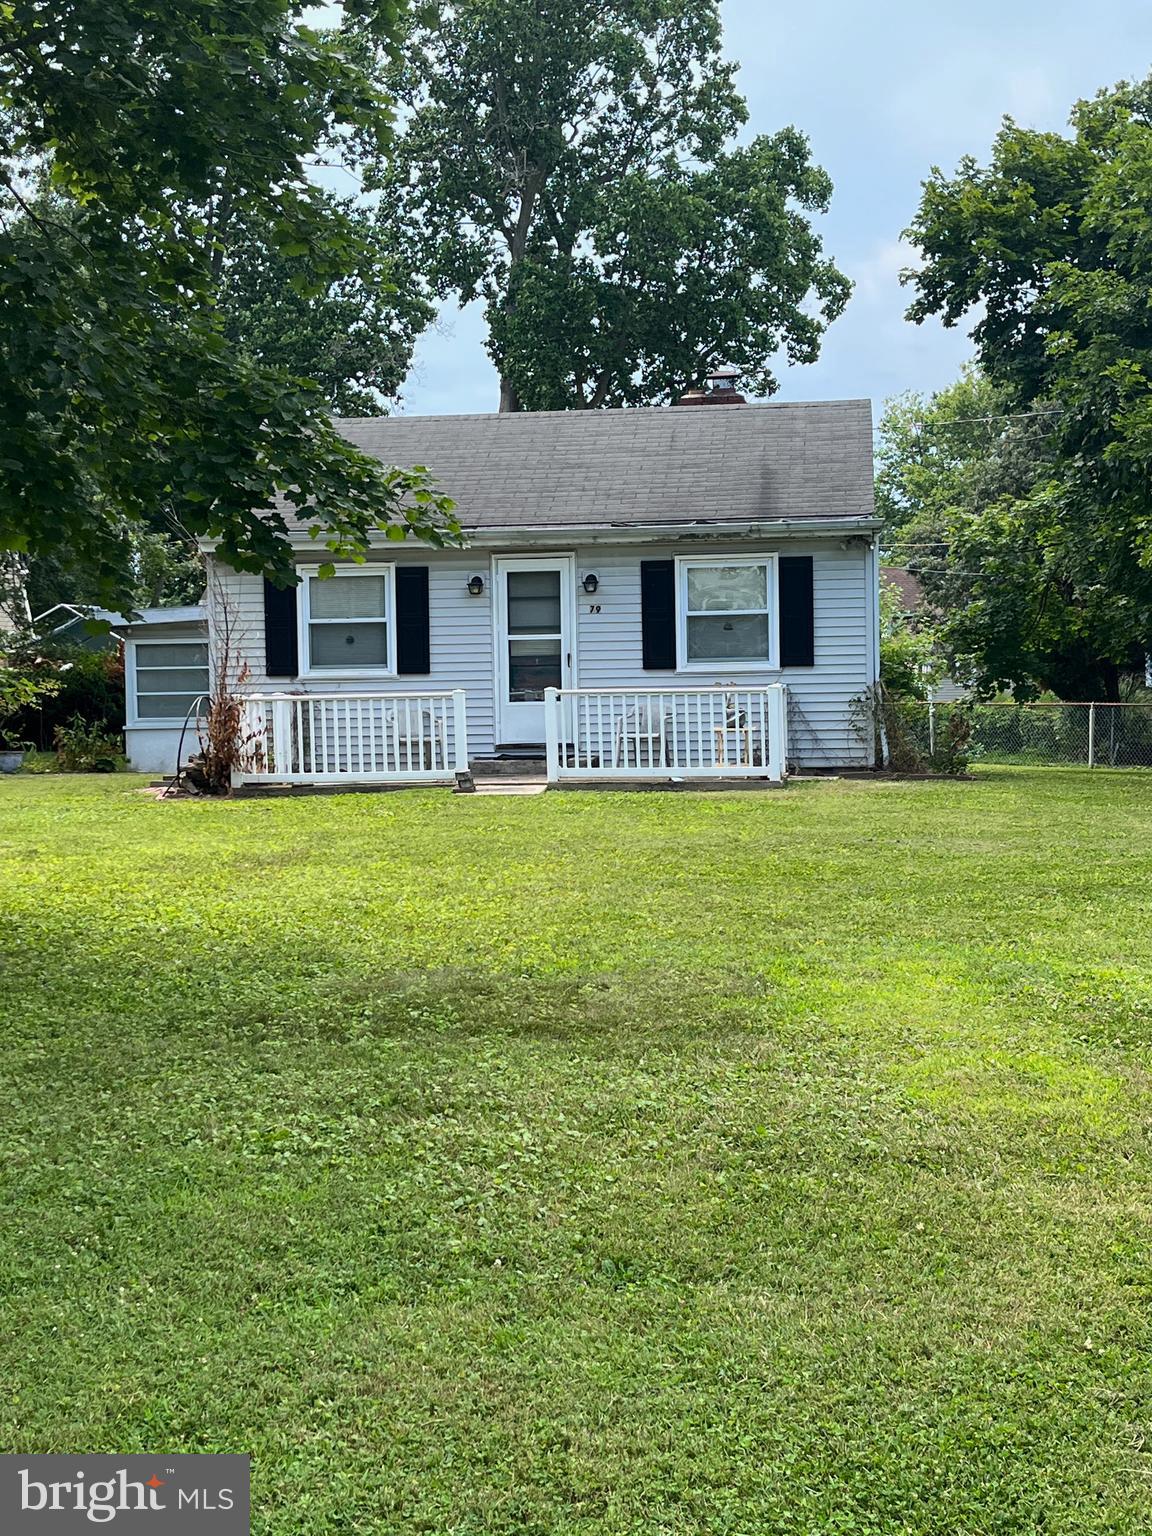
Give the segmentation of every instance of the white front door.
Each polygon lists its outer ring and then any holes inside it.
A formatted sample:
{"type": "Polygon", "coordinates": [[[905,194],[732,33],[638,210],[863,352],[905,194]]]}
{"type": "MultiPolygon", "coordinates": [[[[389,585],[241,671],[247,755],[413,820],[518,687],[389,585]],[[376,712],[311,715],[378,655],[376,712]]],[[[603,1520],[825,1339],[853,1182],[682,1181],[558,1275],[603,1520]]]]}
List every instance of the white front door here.
{"type": "Polygon", "coordinates": [[[543,744],[545,737],[543,694],[547,687],[571,688],[574,615],[574,568],[572,556],[539,557],[500,557],[495,560],[497,744],[543,744]]]}

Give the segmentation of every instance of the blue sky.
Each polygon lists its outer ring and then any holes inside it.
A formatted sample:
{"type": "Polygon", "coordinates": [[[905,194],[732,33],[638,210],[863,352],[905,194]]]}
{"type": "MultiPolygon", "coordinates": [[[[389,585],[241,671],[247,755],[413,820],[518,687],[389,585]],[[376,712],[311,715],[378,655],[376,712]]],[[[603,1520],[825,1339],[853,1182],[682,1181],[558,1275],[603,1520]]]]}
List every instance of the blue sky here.
{"type": "MultiPolygon", "coordinates": [[[[916,207],[920,182],[934,163],[951,170],[966,151],[985,159],[1003,113],[1030,127],[1060,129],[1074,100],[1122,78],[1142,77],[1152,69],[1152,4],[1143,0],[975,0],[952,6],[908,0],[829,0],[804,6],[769,0],[723,0],[727,54],[741,64],[740,85],[750,107],[749,135],[794,123],[810,136],[815,158],[831,173],[836,189],[830,213],[820,222],[827,249],[857,285],[847,311],[829,332],[818,364],[783,370],[777,399],[885,398],[906,389],[932,390],[950,382],[971,350],[965,336],[932,323],[916,328],[902,319],[908,298],[897,277],[912,255],[899,240],[916,207]]],[[[401,410],[418,414],[495,410],[496,380],[484,350],[480,314],[451,307],[419,346],[401,410]]]]}

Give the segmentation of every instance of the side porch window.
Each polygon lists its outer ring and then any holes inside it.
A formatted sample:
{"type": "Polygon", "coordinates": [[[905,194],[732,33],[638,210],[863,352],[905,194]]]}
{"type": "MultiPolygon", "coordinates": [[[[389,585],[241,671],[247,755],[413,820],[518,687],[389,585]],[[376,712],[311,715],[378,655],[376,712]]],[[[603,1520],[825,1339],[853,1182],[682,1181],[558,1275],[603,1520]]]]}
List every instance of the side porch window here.
{"type": "Polygon", "coordinates": [[[137,720],[183,720],[198,697],[209,694],[210,685],[207,641],[169,640],[161,642],[134,642],[134,705],[137,720]]]}

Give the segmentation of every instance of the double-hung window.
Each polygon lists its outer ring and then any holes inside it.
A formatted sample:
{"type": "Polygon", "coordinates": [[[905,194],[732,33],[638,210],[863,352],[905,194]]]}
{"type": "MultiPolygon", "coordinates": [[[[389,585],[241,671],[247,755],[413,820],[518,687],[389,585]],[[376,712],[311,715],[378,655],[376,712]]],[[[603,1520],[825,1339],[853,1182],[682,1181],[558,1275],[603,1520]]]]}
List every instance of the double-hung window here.
{"type": "Polygon", "coordinates": [[[778,665],[778,630],[776,612],[776,563],[774,555],[754,558],[687,558],[678,560],[678,664],[682,669],[727,667],[773,669],[778,665]]]}
{"type": "Polygon", "coordinates": [[[344,571],[322,580],[314,570],[302,573],[301,606],[303,654],[306,659],[305,671],[310,674],[363,675],[395,672],[394,571],[393,565],[344,571]]]}
{"type": "Polygon", "coordinates": [[[134,699],[136,719],[141,721],[164,720],[184,720],[197,700],[210,692],[208,649],[207,642],[202,640],[168,640],[161,642],[134,642],[134,699]]]}

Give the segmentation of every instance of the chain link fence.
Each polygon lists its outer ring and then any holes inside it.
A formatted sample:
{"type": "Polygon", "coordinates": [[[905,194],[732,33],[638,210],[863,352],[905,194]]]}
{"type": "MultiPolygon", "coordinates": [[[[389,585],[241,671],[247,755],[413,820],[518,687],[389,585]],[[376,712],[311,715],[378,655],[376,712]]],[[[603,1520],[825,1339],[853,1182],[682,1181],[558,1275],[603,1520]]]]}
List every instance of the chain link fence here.
{"type": "Polygon", "coordinates": [[[1152,699],[1120,704],[972,702],[901,703],[900,722],[910,742],[927,758],[932,758],[962,718],[970,728],[967,751],[971,763],[1152,769],[1152,699]]]}

